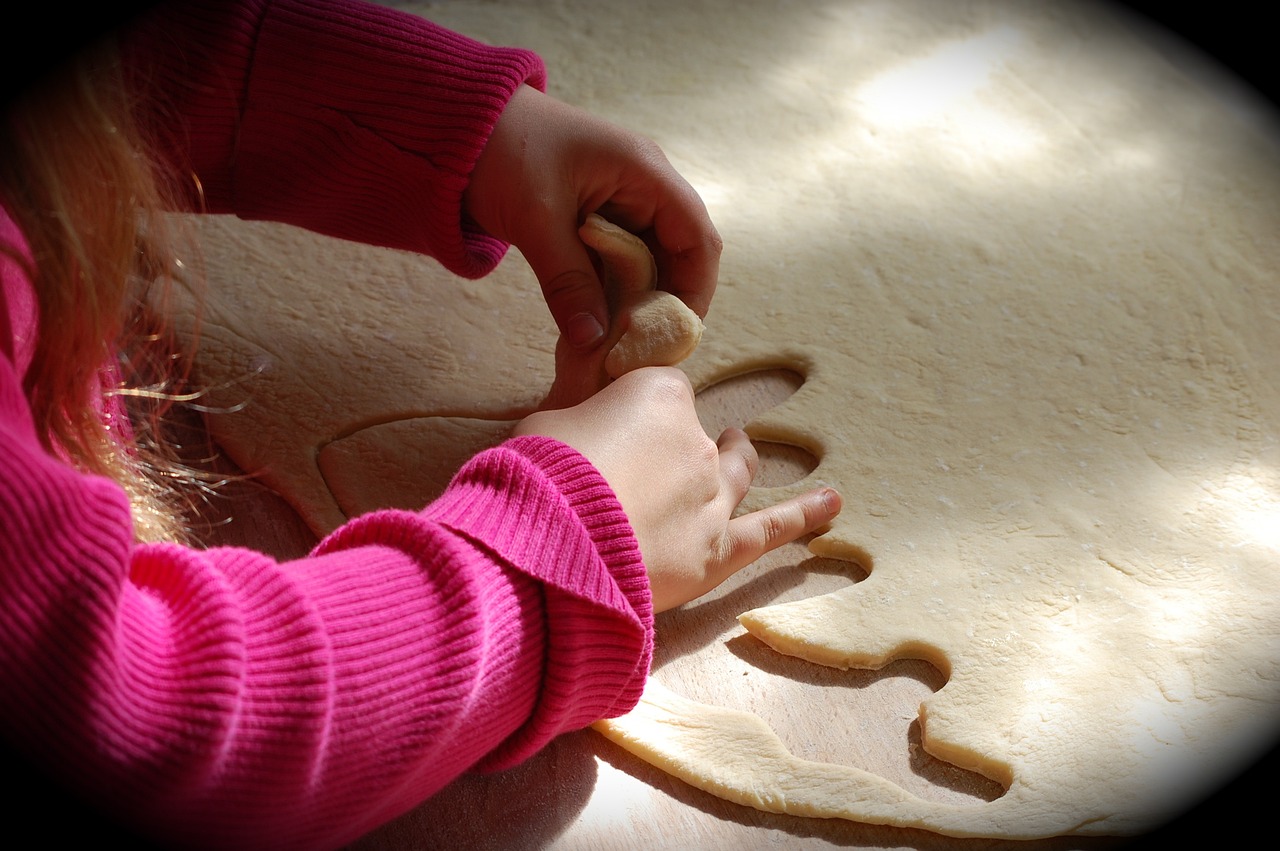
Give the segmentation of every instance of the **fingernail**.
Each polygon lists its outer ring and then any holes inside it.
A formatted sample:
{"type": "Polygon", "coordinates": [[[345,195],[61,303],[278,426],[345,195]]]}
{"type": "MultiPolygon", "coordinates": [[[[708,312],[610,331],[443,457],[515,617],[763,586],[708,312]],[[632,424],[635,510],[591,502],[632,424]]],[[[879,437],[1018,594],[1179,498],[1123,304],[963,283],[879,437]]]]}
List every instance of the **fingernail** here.
{"type": "Polygon", "coordinates": [[[604,329],[596,318],[588,313],[581,313],[571,317],[566,326],[565,333],[571,345],[577,348],[590,348],[604,336],[604,329]]]}
{"type": "Polygon", "coordinates": [[[823,490],[822,497],[823,504],[828,513],[834,516],[839,512],[842,506],[842,501],[838,492],[830,488],[823,490]]]}

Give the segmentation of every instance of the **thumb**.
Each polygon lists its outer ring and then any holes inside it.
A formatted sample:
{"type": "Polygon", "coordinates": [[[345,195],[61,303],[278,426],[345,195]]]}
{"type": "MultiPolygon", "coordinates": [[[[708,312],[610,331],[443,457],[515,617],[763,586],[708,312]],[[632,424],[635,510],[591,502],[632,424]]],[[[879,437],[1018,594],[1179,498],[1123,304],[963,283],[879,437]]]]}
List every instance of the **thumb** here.
{"type": "Polygon", "coordinates": [[[540,284],[547,305],[562,336],[577,351],[590,351],[606,338],[609,322],[608,309],[602,284],[588,253],[575,231],[569,231],[567,236],[535,240],[533,244],[539,246],[532,252],[523,252],[540,284]]]}

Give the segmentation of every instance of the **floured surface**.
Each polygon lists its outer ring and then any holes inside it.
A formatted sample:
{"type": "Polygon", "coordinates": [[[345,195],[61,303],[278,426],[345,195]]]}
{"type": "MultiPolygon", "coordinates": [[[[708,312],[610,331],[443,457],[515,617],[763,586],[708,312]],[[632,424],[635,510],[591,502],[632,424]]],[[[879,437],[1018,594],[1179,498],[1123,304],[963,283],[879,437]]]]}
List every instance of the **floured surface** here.
{"type": "MultiPolygon", "coordinates": [[[[650,694],[633,715],[600,726],[611,739],[701,789],[762,809],[988,837],[1132,833],[1168,816],[1275,735],[1280,694],[1280,354],[1274,341],[1280,324],[1280,177],[1274,145],[1092,6],[1062,3],[653,3],[617,8],[584,2],[514,3],[415,3],[407,8],[492,42],[532,46],[549,61],[552,93],[653,136],[706,199],[726,244],[720,286],[701,345],[684,365],[698,388],[755,368],[788,366],[805,376],[800,391],[749,424],[752,437],[806,447],[820,462],[801,482],[751,493],[753,506],[827,481],[843,490],[848,508],[812,551],[861,564],[869,576],[777,605],[750,592],[765,580],[749,574],[711,602],[665,619],[659,643],[682,644],[692,623],[704,630],[687,655],[664,655],[650,694]],[[804,706],[773,700],[734,616],[754,635],[785,653],[831,666],[876,668],[897,657],[924,658],[941,671],[946,685],[922,698],[919,739],[931,754],[1008,786],[1004,796],[933,795],[840,754],[802,757],[789,717],[853,740],[863,719],[841,716],[842,688],[830,681],[804,706]],[[759,736],[773,756],[749,762],[731,758],[759,736]],[[727,613],[714,628],[693,619],[706,606],[727,613]]],[[[430,447],[483,445],[542,398],[551,382],[555,334],[534,281],[515,254],[486,282],[453,281],[422,259],[329,242],[282,229],[216,220],[204,224],[211,276],[203,375],[223,389],[214,403],[250,405],[211,424],[233,458],[251,470],[271,461],[267,477],[320,531],[374,504],[411,504],[448,464],[430,447]],[[495,345],[494,328],[520,331],[495,345]]]]}

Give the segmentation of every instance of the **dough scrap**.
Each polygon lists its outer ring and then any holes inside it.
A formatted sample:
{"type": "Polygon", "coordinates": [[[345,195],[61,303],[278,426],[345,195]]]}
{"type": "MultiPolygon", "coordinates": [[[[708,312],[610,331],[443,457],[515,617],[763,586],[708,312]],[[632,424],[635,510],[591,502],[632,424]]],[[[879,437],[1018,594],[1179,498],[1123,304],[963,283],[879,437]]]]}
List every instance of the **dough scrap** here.
{"type": "MultiPolygon", "coordinates": [[[[1274,339],[1280,308],[1280,170],[1274,144],[1096,5],[1071,2],[803,2],[783,14],[768,0],[721,6],[662,0],[619,7],[564,0],[560,16],[505,0],[430,6],[432,19],[490,41],[531,45],[555,68],[559,96],[652,135],[705,196],[726,243],[712,334],[681,365],[698,389],[763,365],[787,365],[806,376],[798,393],[747,425],[752,438],[808,447],[820,462],[804,481],[747,495],[754,508],[825,482],[841,488],[848,507],[811,551],[862,564],[869,578],[828,595],[755,603],[697,655],[656,669],[639,708],[597,728],[635,754],[711,793],[758,808],[998,839],[1141,832],[1215,785],[1276,736],[1280,696],[1280,353],[1274,339]],[[921,744],[930,753],[1006,785],[999,800],[957,805],[924,799],[855,765],[798,760],[758,721],[772,702],[793,699],[781,676],[768,694],[696,674],[736,658],[723,647],[745,631],[780,652],[833,668],[878,668],[901,656],[931,660],[947,683],[920,705],[921,744]],[[620,43],[645,45],[626,75],[609,76],[620,43]]],[[[459,282],[425,261],[248,222],[202,219],[210,277],[200,368],[214,406],[243,410],[210,419],[212,431],[233,459],[287,496],[319,532],[363,510],[412,498],[417,465],[396,462],[458,432],[425,424],[503,422],[538,407],[553,381],[556,343],[536,282],[515,251],[486,282],[459,282]]],[[[804,708],[829,725],[865,723],[841,714],[837,688],[825,706],[804,708]]]]}
{"type": "Polygon", "coordinates": [[[674,295],[657,289],[657,270],[652,254],[640,238],[594,213],[587,217],[579,232],[584,244],[595,250],[601,261],[602,275],[610,309],[610,333],[597,351],[604,357],[585,358],[562,339],[556,345],[556,379],[541,407],[553,409],[572,406],[584,400],[626,372],[646,366],[674,366],[691,354],[701,339],[705,327],[697,314],[674,295]]]}
{"type": "Polygon", "coordinates": [[[656,289],[657,273],[652,256],[640,238],[609,222],[597,214],[589,215],[579,231],[583,241],[598,252],[604,262],[606,290],[614,295],[616,307],[610,312],[621,335],[608,351],[605,366],[608,375],[615,379],[632,370],[648,366],[674,366],[690,355],[701,340],[705,325],[694,311],[673,294],[656,289]]]}
{"type": "Polygon", "coordinates": [[[704,326],[697,314],[674,295],[665,291],[653,290],[631,302],[626,309],[626,330],[605,359],[605,368],[610,377],[615,379],[632,370],[648,366],[674,366],[690,355],[701,339],[704,326]]]}

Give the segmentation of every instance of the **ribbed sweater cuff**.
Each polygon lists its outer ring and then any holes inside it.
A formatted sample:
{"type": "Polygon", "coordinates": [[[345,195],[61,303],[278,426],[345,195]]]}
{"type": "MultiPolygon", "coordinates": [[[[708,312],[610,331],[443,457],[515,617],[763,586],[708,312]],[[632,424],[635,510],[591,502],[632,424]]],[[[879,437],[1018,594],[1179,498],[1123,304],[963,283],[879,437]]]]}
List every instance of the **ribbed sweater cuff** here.
{"type": "Polygon", "coordinates": [[[653,613],[647,577],[633,532],[612,490],[586,458],[562,443],[543,437],[520,437],[479,455],[460,471],[444,496],[426,509],[431,518],[484,546],[514,567],[544,584],[547,625],[547,659],[539,703],[530,721],[481,765],[482,769],[499,769],[522,761],[556,735],[630,710],[640,697],[652,657],[653,613]]]}
{"type": "Polygon", "coordinates": [[[475,278],[489,271],[506,250],[506,244],[462,227],[462,196],[477,158],[512,93],[525,81],[544,86],[542,61],[529,51],[489,47],[403,12],[382,8],[362,9],[358,15],[342,0],[280,0],[269,9],[260,32],[237,153],[236,202],[241,216],[275,218],[312,210],[307,227],[348,239],[428,253],[459,274],[475,278]],[[274,199],[289,199],[280,207],[274,199]]]}
{"type": "Polygon", "coordinates": [[[504,255],[508,245],[469,226],[462,212],[462,197],[477,159],[512,93],[522,84],[545,88],[545,68],[539,56],[526,50],[488,46],[401,10],[347,0],[247,0],[240,4],[165,3],[126,39],[126,63],[137,85],[159,84],[184,126],[151,128],[169,161],[201,189],[193,201],[209,211],[292,224],[334,237],[431,255],[456,274],[476,278],[490,271],[504,255]]]}

